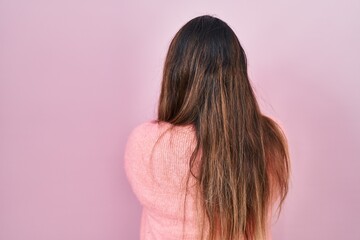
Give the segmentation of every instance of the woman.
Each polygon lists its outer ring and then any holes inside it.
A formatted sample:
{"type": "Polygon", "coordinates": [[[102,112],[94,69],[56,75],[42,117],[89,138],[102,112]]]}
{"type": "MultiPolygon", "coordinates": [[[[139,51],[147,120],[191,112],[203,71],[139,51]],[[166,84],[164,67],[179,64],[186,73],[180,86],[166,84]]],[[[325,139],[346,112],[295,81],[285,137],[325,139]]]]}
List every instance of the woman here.
{"type": "Polygon", "coordinates": [[[143,207],[140,238],[145,239],[267,239],[271,239],[270,229],[271,225],[272,208],[277,200],[279,213],[288,191],[290,168],[287,141],[280,127],[270,118],[261,113],[248,77],[246,55],[232,29],[224,21],[209,15],[193,18],[179,30],[171,41],[165,61],[157,119],[140,124],[130,133],[125,152],[125,170],[132,188],[143,207]]]}

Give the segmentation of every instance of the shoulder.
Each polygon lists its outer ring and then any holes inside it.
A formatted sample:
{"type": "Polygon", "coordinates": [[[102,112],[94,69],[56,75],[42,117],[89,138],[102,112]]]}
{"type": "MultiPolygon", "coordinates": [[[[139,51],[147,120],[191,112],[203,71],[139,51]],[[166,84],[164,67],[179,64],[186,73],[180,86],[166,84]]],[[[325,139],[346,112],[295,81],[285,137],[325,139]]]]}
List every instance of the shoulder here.
{"type": "Polygon", "coordinates": [[[193,125],[177,126],[167,122],[160,122],[156,120],[148,120],[137,125],[131,130],[127,140],[126,149],[132,151],[130,150],[135,150],[139,152],[140,150],[145,151],[152,147],[159,139],[163,139],[165,142],[179,142],[179,144],[183,144],[186,142],[193,142],[195,137],[195,130],[193,125]]]}
{"type": "Polygon", "coordinates": [[[176,125],[176,126],[170,123],[161,121],[153,120],[148,120],[137,125],[133,128],[130,134],[130,135],[137,136],[142,136],[146,135],[147,136],[152,134],[150,133],[161,133],[165,131],[170,129],[176,132],[191,132],[195,131],[193,125],[186,125],[182,126],[176,125]]]}
{"type": "Polygon", "coordinates": [[[134,169],[137,169],[137,165],[142,161],[144,154],[147,150],[151,144],[152,135],[157,126],[156,122],[150,120],[141,123],[132,128],[129,133],[126,140],[124,155],[125,161],[125,168],[128,175],[131,180],[131,173],[133,173],[134,169]]]}
{"type": "Polygon", "coordinates": [[[179,138],[187,138],[190,136],[194,136],[195,129],[194,129],[193,125],[177,126],[170,123],[154,120],[148,120],[137,125],[132,129],[129,135],[128,140],[128,145],[133,144],[139,145],[143,147],[152,143],[165,133],[169,133],[167,135],[179,138]]]}
{"type": "Polygon", "coordinates": [[[140,138],[145,139],[143,138],[148,137],[152,134],[168,128],[169,128],[171,124],[164,122],[158,122],[155,120],[148,120],[137,125],[132,129],[129,135],[129,139],[138,138],[140,138]]]}
{"type": "Polygon", "coordinates": [[[131,147],[140,146],[144,147],[144,145],[146,145],[159,135],[159,133],[166,129],[170,127],[171,124],[163,122],[160,123],[155,120],[149,120],[139,124],[134,127],[133,127],[128,136],[127,143],[127,148],[131,147]]]}
{"type": "Polygon", "coordinates": [[[148,154],[156,141],[156,140],[162,131],[159,131],[166,128],[171,124],[167,123],[159,123],[154,120],[149,120],[139,124],[132,128],[130,132],[127,137],[124,154],[125,164],[125,169],[128,176],[131,180],[139,166],[144,164],[144,159],[148,154]]]}

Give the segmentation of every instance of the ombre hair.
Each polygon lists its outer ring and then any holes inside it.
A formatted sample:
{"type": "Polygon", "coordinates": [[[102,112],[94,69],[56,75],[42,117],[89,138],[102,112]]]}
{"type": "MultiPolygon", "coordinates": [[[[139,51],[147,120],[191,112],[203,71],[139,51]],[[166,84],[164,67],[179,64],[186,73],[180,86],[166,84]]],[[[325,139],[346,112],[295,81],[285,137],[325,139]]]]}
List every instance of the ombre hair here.
{"type": "MultiPolygon", "coordinates": [[[[247,61],[245,53],[234,31],[223,21],[218,18],[208,15],[204,15],[192,19],[179,30],[171,41],[165,60],[158,109],[157,123],[166,122],[174,126],[181,126],[190,125],[194,126],[196,138],[196,145],[189,162],[189,171],[196,181],[201,201],[203,220],[208,222],[209,230],[207,239],[224,239],[228,240],[237,239],[257,240],[266,239],[269,217],[274,203],[278,200],[279,215],[289,187],[290,165],[287,140],[281,128],[275,121],[261,113],[247,73],[247,61]],[[198,163],[198,172],[193,170],[198,163]],[[195,162],[199,158],[199,163],[195,162]]],[[[204,228],[200,228],[201,233],[202,239],[204,228]]]]}

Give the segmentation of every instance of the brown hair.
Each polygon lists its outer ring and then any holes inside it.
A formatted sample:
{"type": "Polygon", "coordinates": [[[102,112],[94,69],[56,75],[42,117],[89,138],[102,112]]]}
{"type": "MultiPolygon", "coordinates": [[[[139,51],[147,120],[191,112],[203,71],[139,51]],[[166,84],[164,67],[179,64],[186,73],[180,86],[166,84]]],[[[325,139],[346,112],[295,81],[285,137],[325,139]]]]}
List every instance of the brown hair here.
{"type": "Polygon", "coordinates": [[[158,108],[158,117],[157,122],[166,122],[176,126],[193,125],[195,128],[197,144],[189,162],[189,168],[192,176],[196,178],[199,191],[201,197],[202,209],[209,224],[208,239],[265,239],[267,228],[268,215],[271,209],[275,199],[279,200],[279,214],[288,190],[290,171],[290,164],[286,137],[277,123],[261,113],[247,73],[247,62],[245,53],[235,33],[224,21],[209,15],[204,15],[195,18],[186,23],[176,34],[170,44],[164,65],[161,91],[158,108]],[[194,172],[195,160],[201,151],[199,170],[198,176],[194,172]]]}

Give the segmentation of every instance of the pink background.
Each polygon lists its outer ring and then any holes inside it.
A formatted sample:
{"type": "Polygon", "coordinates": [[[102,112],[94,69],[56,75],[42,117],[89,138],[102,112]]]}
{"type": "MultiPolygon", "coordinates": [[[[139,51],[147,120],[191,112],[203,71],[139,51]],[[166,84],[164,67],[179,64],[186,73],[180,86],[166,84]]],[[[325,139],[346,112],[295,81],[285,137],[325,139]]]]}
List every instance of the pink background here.
{"type": "Polygon", "coordinates": [[[125,1],[70,1],[0,0],[0,240],[53,240],[138,239],[141,208],[130,188],[123,169],[123,153],[128,134],[137,124],[155,117],[157,99],[159,92],[163,63],[169,42],[178,29],[193,17],[205,14],[212,14],[226,21],[235,31],[248,56],[250,77],[264,112],[278,120],[288,135],[293,171],[290,193],[280,219],[273,226],[273,239],[310,240],[360,239],[360,165],[359,161],[360,135],[360,2],[356,0],[334,1],[330,0],[258,1],[185,1],[174,3],[164,0],[135,2],[125,1]]]}

